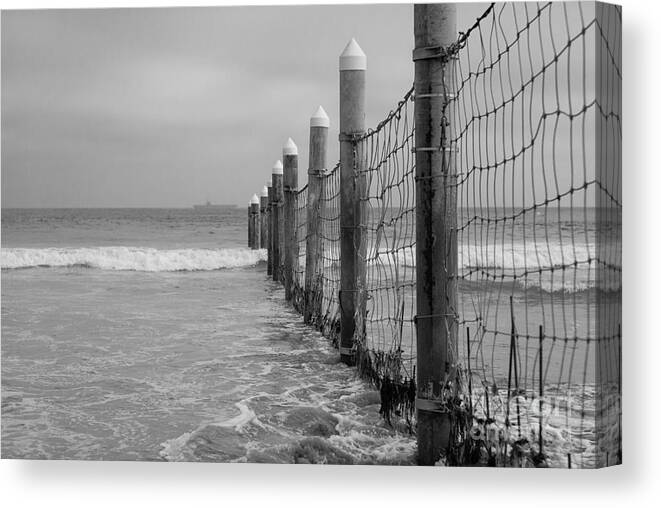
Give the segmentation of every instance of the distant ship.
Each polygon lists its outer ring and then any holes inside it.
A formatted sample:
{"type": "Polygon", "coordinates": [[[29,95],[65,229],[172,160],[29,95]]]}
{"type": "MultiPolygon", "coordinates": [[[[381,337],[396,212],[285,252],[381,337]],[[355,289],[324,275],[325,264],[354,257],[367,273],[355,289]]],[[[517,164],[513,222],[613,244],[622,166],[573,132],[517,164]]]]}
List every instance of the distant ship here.
{"type": "Polygon", "coordinates": [[[237,207],[234,205],[225,205],[213,204],[206,200],[206,203],[202,205],[194,205],[193,208],[196,211],[210,212],[219,211],[225,211],[229,209],[233,209],[237,207]]]}

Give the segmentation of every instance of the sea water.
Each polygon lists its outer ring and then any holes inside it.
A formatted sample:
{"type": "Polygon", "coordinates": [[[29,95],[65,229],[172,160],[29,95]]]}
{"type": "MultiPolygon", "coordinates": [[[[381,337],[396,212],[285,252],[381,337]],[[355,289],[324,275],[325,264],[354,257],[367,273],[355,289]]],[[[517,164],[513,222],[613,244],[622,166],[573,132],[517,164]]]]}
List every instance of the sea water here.
{"type": "Polygon", "coordinates": [[[301,316],[285,303],[283,287],[266,276],[265,252],[246,249],[246,212],[240,209],[209,213],[180,209],[2,210],[2,458],[335,463],[408,464],[415,463],[415,437],[390,427],[379,417],[379,393],[356,376],[355,370],[340,363],[338,354],[325,337],[302,323],[301,316]]]}
{"type": "MultiPolygon", "coordinates": [[[[247,214],[242,209],[208,212],[180,209],[2,210],[2,458],[14,458],[399,464],[415,464],[415,439],[404,426],[393,428],[381,419],[379,393],[343,364],[326,338],[303,324],[300,316],[284,300],[284,289],[266,275],[265,252],[246,249],[247,214]]],[[[483,391],[507,400],[511,315],[507,295],[511,294],[518,337],[520,388],[529,395],[537,392],[537,328],[541,324],[549,337],[544,358],[545,396],[555,402],[545,420],[545,442],[552,466],[565,466],[567,453],[573,453],[575,465],[588,467],[605,462],[598,458],[595,398],[595,348],[592,344],[597,273],[584,262],[598,256],[596,215],[562,210],[505,228],[481,229],[477,235],[463,235],[459,247],[459,305],[465,319],[482,318],[486,326],[506,333],[474,335],[470,362],[476,382],[475,404],[484,409],[483,391]],[[512,274],[526,271],[534,275],[498,284],[469,274],[512,274]]],[[[415,250],[381,254],[382,262],[414,267],[415,250]]],[[[603,445],[614,455],[619,437],[615,410],[603,445]]],[[[536,416],[523,405],[529,427],[536,427],[536,416]]],[[[606,251],[619,255],[618,233],[606,251]]],[[[407,348],[413,351],[413,326],[408,327],[407,348]]],[[[619,287],[608,288],[609,299],[619,299],[619,287]]],[[[467,358],[462,327],[460,357],[467,358]]]]}

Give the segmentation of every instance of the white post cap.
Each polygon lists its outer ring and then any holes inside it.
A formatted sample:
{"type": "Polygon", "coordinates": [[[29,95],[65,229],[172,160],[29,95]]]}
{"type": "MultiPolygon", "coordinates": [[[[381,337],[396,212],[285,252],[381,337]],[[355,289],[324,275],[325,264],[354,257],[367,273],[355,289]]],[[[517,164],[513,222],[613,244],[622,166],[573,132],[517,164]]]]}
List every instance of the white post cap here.
{"type": "Polygon", "coordinates": [[[268,197],[268,191],[267,186],[264,186],[261,192],[261,197],[268,197]]]}
{"type": "Polygon", "coordinates": [[[271,181],[267,180],[266,185],[267,188],[272,186],[272,179],[271,181]]]}
{"type": "Polygon", "coordinates": [[[251,205],[255,204],[259,204],[259,199],[256,194],[253,194],[252,199],[251,197],[250,203],[251,205]]]}
{"type": "Polygon", "coordinates": [[[298,149],[292,138],[288,138],[288,139],[284,146],[283,147],[283,156],[288,155],[298,155],[298,149]]]}
{"type": "Polygon", "coordinates": [[[324,127],[329,128],[329,118],[322,106],[319,107],[312,117],[310,119],[310,127],[324,127]]]}
{"type": "Polygon", "coordinates": [[[367,66],[367,57],[353,37],[350,42],[349,42],[340,56],[339,61],[339,71],[354,70],[366,70],[367,66]]]}
{"type": "Polygon", "coordinates": [[[272,169],[272,174],[277,175],[282,175],[283,173],[283,166],[281,161],[279,160],[277,160],[272,169]]]}

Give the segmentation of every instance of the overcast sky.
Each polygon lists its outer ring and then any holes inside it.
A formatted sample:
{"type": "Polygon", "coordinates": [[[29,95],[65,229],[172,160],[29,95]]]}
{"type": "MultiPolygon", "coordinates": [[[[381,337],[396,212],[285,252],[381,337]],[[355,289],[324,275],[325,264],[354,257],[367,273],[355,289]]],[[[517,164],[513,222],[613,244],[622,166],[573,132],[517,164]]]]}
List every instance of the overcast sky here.
{"type": "Polygon", "coordinates": [[[338,90],[338,56],[350,38],[355,36],[369,57],[369,121],[382,117],[412,83],[412,6],[249,7],[53,10],[2,12],[2,206],[188,206],[202,202],[247,204],[251,195],[264,185],[288,135],[301,147],[300,168],[307,168],[308,121],[318,106],[323,105],[332,119],[331,139],[337,139],[338,90]]]}
{"type": "MultiPolygon", "coordinates": [[[[331,118],[329,167],[337,160],[338,94],[338,56],[350,38],[355,36],[368,57],[367,125],[372,126],[380,121],[412,85],[413,5],[369,5],[361,6],[296,6],[4,11],[2,15],[2,207],[184,207],[206,201],[244,205],[264,185],[288,135],[300,146],[300,184],[306,181],[309,117],[321,103],[331,118]]],[[[488,4],[461,4],[457,14],[457,29],[468,28],[488,4]]]]}

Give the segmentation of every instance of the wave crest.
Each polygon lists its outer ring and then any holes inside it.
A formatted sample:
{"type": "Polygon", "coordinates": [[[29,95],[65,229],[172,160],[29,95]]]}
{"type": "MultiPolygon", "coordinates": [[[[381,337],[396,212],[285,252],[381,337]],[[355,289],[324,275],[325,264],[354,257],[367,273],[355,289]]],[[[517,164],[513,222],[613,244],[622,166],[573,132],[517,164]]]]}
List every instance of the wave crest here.
{"type": "Polygon", "coordinates": [[[8,269],[47,267],[79,267],[123,271],[167,272],[182,271],[204,271],[252,266],[266,260],[266,251],[241,248],[199,249],[177,249],[163,250],[152,248],[130,247],[113,247],[69,248],[2,248],[0,266],[3,270],[8,269]]]}
{"type": "MultiPolygon", "coordinates": [[[[621,287],[621,275],[614,269],[604,268],[597,263],[597,247],[595,243],[576,242],[554,243],[531,242],[495,243],[482,245],[466,244],[460,245],[458,251],[459,276],[467,281],[482,284],[491,280],[493,284],[513,283],[525,289],[537,288],[547,292],[578,293],[595,288],[606,291],[619,291],[621,287]]],[[[374,270],[385,270],[387,274],[392,272],[391,267],[396,266],[404,270],[399,273],[400,277],[410,276],[416,264],[416,250],[414,245],[394,251],[381,248],[377,250],[373,247],[368,252],[369,266],[374,270]]],[[[609,262],[617,266],[621,265],[621,253],[617,244],[608,249],[609,262]]]]}

